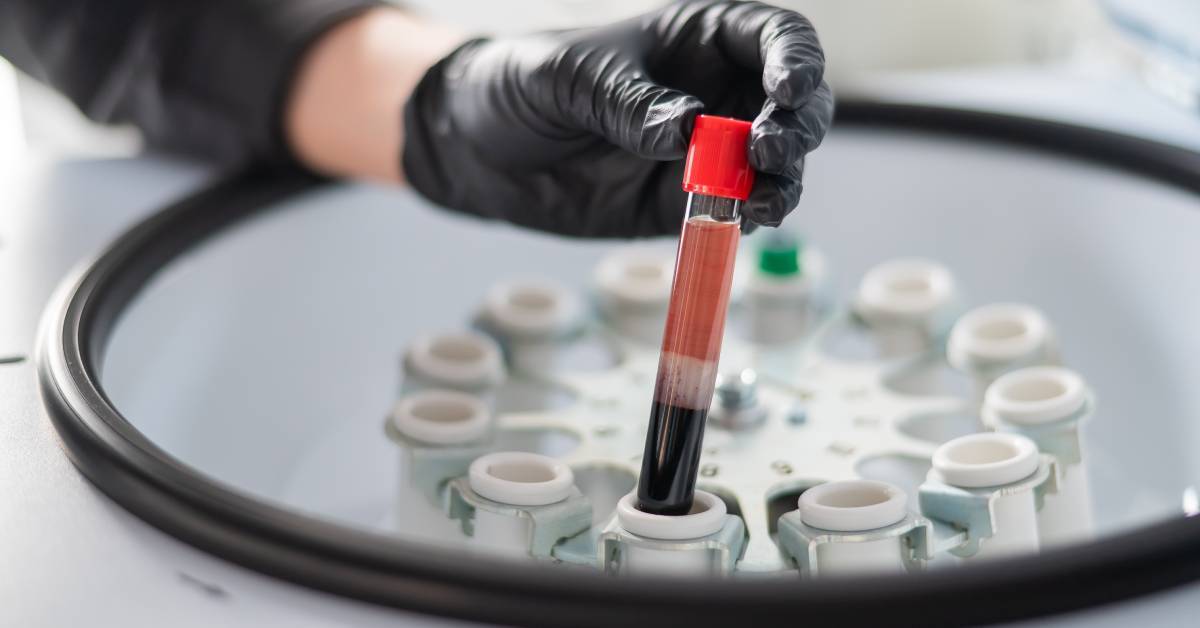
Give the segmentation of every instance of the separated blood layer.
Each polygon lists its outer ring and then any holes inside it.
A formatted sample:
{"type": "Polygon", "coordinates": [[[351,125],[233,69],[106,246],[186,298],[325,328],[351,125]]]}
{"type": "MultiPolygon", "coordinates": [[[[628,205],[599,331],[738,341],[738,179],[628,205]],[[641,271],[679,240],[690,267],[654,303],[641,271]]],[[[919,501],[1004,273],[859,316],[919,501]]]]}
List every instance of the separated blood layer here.
{"type": "Polygon", "coordinates": [[[707,409],[711,402],[729,298],[732,274],[739,237],[738,222],[718,222],[704,215],[686,220],[680,243],[664,335],[654,398],[656,402],[693,409],[707,409]]]}
{"type": "Polygon", "coordinates": [[[691,507],[707,412],[712,399],[731,285],[731,279],[740,231],[738,222],[717,222],[706,215],[686,220],[680,242],[651,415],[649,430],[638,489],[638,507],[645,512],[666,515],[686,515],[691,507]]]}

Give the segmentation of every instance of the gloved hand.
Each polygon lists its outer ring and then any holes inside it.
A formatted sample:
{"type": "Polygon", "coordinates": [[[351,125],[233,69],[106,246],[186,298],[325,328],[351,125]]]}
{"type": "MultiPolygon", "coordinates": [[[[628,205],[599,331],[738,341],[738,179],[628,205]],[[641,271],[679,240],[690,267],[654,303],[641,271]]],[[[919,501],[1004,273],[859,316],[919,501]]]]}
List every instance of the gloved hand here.
{"type": "Polygon", "coordinates": [[[823,78],[823,54],[810,22],[795,12],[752,2],[678,2],[646,15],[609,26],[468,42],[432,67],[418,85],[405,108],[404,174],[414,188],[434,202],[449,208],[560,234],[595,237],[660,235],[679,232],[686,195],[681,189],[683,162],[695,116],[700,112],[753,120],[748,159],[759,174],[743,212],[749,222],[777,226],[799,200],[805,155],[819,145],[832,118],[833,97],[823,78]]]}

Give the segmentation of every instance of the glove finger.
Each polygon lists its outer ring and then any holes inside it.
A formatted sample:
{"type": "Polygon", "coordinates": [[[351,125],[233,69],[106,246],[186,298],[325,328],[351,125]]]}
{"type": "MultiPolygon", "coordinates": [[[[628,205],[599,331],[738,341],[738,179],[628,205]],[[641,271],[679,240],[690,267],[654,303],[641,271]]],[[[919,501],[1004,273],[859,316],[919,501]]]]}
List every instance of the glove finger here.
{"type": "Polygon", "coordinates": [[[779,226],[783,220],[797,205],[803,190],[802,177],[804,158],[790,166],[785,174],[759,174],[756,179],[749,198],[743,207],[743,213],[750,222],[772,227],[779,226]]]}
{"type": "Polygon", "coordinates": [[[833,118],[833,95],[827,84],[822,83],[815,94],[800,110],[784,109],[772,100],[767,100],[753,124],[750,137],[749,150],[750,163],[757,171],[774,174],[782,174],[790,167],[820,145],[833,118]]]}
{"type": "Polygon", "coordinates": [[[685,157],[695,117],[703,108],[703,104],[698,98],[639,77],[616,80],[608,86],[587,111],[581,111],[579,121],[587,128],[610,142],[643,158],[658,160],[675,160],[685,157]]]}
{"type": "Polygon", "coordinates": [[[782,12],[765,27],[761,37],[763,65],[763,87],[769,98],[785,108],[797,109],[806,104],[822,84],[824,69],[824,55],[812,25],[805,17],[793,12],[782,12]]]}
{"type": "Polygon", "coordinates": [[[761,71],[763,88],[767,96],[786,109],[798,109],[808,101],[822,83],[825,63],[824,55],[814,28],[808,19],[796,12],[756,3],[727,3],[716,6],[721,10],[717,15],[716,35],[718,44],[737,64],[754,71],[761,71]]]}

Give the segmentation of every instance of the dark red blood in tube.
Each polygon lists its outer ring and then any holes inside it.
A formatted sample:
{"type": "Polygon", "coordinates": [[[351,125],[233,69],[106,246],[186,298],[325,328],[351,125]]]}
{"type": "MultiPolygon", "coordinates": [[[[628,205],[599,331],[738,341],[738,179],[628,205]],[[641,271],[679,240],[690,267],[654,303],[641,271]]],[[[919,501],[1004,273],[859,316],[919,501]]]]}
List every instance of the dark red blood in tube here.
{"type": "Polygon", "coordinates": [[[747,145],[752,124],[746,121],[699,114],[695,121],[684,170],[682,188],[689,193],[687,214],[679,244],[676,266],[637,494],[637,507],[647,513],[663,515],[686,515],[691,510],[708,409],[712,399],[740,230],[740,206],[748,197],[756,177],[748,162],[747,145]]]}
{"type": "Polygon", "coordinates": [[[713,393],[740,230],[738,221],[722,222],[705,215],[687,219],[681,237],[663,342],[638,493],[638,508],[652,514],[675,515],[687,514],[691,507],[698,468],[705,421],[713,393]]]}

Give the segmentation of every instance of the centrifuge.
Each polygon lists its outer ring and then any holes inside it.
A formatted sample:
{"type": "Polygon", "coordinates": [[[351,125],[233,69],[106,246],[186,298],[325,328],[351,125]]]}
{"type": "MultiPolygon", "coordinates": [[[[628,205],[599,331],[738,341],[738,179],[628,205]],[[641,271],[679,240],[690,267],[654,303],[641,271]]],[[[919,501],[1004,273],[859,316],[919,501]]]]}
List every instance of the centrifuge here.
{"type": "Polygon", "coordinates": [[[783,227],[742,237],[691,511],[666,517],[640,510],[634,499],[675,251],[673,241],[612,242],[564,239],[443,212],[404,191],[257,170],[217,173],[160,158],[28,167],[5,192],[0,247],[5,309],[0,332],[4,524],[3,614],[22,624],[418,625],[463,622],[552,625],[723,625],[758,622],[920,626],[1018,622],[1070,625],[1184,624],[1200,606],[1200,470],[1196,469],[1200,294],[1192,275],[1200,260],[1200,153],[1133,135],[1024,116],[926,104],[844,99],[833,132],[810,162],[804,202],[783,227]]]}

